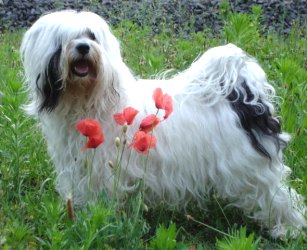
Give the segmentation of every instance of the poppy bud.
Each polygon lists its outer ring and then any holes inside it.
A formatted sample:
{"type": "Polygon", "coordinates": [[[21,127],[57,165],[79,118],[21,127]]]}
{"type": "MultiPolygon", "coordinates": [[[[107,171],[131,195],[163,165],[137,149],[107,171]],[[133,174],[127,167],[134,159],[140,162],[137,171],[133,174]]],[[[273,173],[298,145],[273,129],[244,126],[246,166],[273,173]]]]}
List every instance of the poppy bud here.
{"type": "Polygon", "coordinates": [[[189,220],[195,220],[192,216],[188,214],[187,216],[186,214],[186,218],[189,220]]]}
{"type": "Polygon", "coordinates": [[[117,137],[115,139],[115,144],[117,148],[120,146],[120,139],[121,138],[117,137]]]}
{"type": "Polygon", "coordinates": [[[148,212],[149,211],[148,207],[144,202],[143,204],[143,208],[145,212],[148,212]]]}
{"type": "Polygon", "coordinates": [[[123,128],[123,132],[126,133],[128,128],[128,125],[126,124],[124,124],[122,130],[123,128]]]}
{"type": "Polygon", "coordinates": [[[113,169],[114,167],[114,165],[112,161],[110,160],[108,163],[109,167],[113,169]]]}

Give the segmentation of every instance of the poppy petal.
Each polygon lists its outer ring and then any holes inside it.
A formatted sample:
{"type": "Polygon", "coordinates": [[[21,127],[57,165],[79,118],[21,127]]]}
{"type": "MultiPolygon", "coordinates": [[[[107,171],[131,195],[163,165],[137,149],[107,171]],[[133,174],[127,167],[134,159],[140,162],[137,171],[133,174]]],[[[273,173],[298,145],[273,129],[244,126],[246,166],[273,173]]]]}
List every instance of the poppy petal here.
{"type": "Polygon", "coordinates": [[[155,127],[159,124],[160,120],[159,119],[156,115],[152,114],[148,116],[143,119],[140,125],[140,130],[145,132],[146,133],[152,131],[154,127],[155,127]]]}
{"type": "Polygon", "coordinates": [[[147,134],[143,131],[137,131],[135,134],[133,141],[129,146],[129,147],[133,147],[138,153],[146,154],[148,153],[150,148],[155,147],[156,143],[156,138],[151,134],[147,134]]]}
{"type": "Polygon", "coordinates": [[[173,102],[171,96],[170,96],[166,94],[165,94],[163,102],[163,109],[165,110],[165,114],[164,119],[167,119],[169,115],[173,112],[173,102]]]}
{"type": "Polygon", "coordinates": [[[82,149],[83,151],[89,148],[96,148],[101,144],[104,142],[104,137],[102,133],[101,133],[99,134],[98,134],[92,137],[89,137],[89,139],[82,149]]]}
{"type": "Polygon", "coordinates": [[[115,121],[118,125],[124,125],[126,121],[124,115],[121,113],[116,113],[118,114],[114,114],[113,117],[115,121]]]}
{"type": "Polygon", "coordinates": [[[81,120],[76,123],[75,127],[79,132],[85,136],[93,136],[99,133],[101,133],[101,126],[99,122],[94,119],[87,118],[81,120]]]}
{"type": "Polygon", "coordinates": [[[128,107],[124,109],[123,114],[124,118],[129,126],[130,125],[131,125],[135,117],[139,111],[131,107],[128,107]]]}
{"type": "Polygon", "coordinates": [[[161,109],[162,109],[163,105],[163,93],[161,88],[157,88],[154,90],[153,97],[153,98],[155,102],[156,108],[161,109]]]}

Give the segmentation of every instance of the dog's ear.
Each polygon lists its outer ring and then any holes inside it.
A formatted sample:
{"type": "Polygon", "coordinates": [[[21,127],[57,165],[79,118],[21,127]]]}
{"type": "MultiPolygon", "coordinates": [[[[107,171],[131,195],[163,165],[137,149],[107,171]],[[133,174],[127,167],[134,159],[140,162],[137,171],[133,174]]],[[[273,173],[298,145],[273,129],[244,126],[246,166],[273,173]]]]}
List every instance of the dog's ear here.
{"type": "Polygon", "coordinates": [[[40,112],[46,110],[47,112],[51,112],[57,105],[60,97],[63,90],[63,81],[61,77],[60,65],[60,59],[62,51],[62,49],[60,46],[52,56],[43,74],[43,77],[42,75],[38,75],[36,83],[38,87],[39,86],[38,81],[42,79],[42,88],[38,88],[42,95],[42,102],[41,102],[39,110],[40,112]]]}
{"type": "Polygon", "coordinates": [[[235,89],[226,97],[230,101],[233,109],[237,114],[240,120],[241,126],[246,132],[250,139],[253,146],[258,152],[267,157],[271,158],[269,153],[261,143],[255,133],[259,132],[265,135],[269,136],[274,139],[275,142],[278,149],[280,148],[281,144],[285,143],[278,136],[281,132],[281,126],[279,120],[273,117],[268,107],[264,104],[260,98],[253,105],[251,102],[255,97],[249,88],[245,81],[241,85],[243,89],[235,89]]]}

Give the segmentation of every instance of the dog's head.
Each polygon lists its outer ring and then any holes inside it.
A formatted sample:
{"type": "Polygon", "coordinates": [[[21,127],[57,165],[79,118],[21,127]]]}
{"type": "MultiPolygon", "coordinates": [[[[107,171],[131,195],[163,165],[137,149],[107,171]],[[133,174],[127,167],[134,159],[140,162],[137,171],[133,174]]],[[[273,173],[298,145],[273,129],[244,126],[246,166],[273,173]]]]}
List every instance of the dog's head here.
{"type": "Polygon", "coordinates": [[[27,110],[31,113],[35,113],[43,111],[52,111],[59,104],[67,93],[78,98],[86,96],[90,96],[94,88],[99,84],[101,88],[105,88],[105,92],[109,99],[114,94],[116,87],[114,82],[116,79],[116,69],[123,65],[118,42],[111,32],[106,22],[96,14],[88,12],[62,11],[45,15],[38,19],[29,30],[25,33],[21,47],[21,53],[25,71],[26,80],[32,101],[27,110]],[[114,93],[107,95],[108,90],[114,93]]]}

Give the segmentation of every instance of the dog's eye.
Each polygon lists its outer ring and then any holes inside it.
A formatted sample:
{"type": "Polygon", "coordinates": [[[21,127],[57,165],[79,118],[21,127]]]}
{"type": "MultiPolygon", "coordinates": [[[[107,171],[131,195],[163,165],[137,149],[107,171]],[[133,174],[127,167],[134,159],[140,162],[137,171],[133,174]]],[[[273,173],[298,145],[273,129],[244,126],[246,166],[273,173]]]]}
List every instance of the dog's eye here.
{"type": "Polygon", "coordinates": [[[88,35],[90,39],[95,41],[96,39],[95,34],[93,32],[89,31],[88,35]]]}

